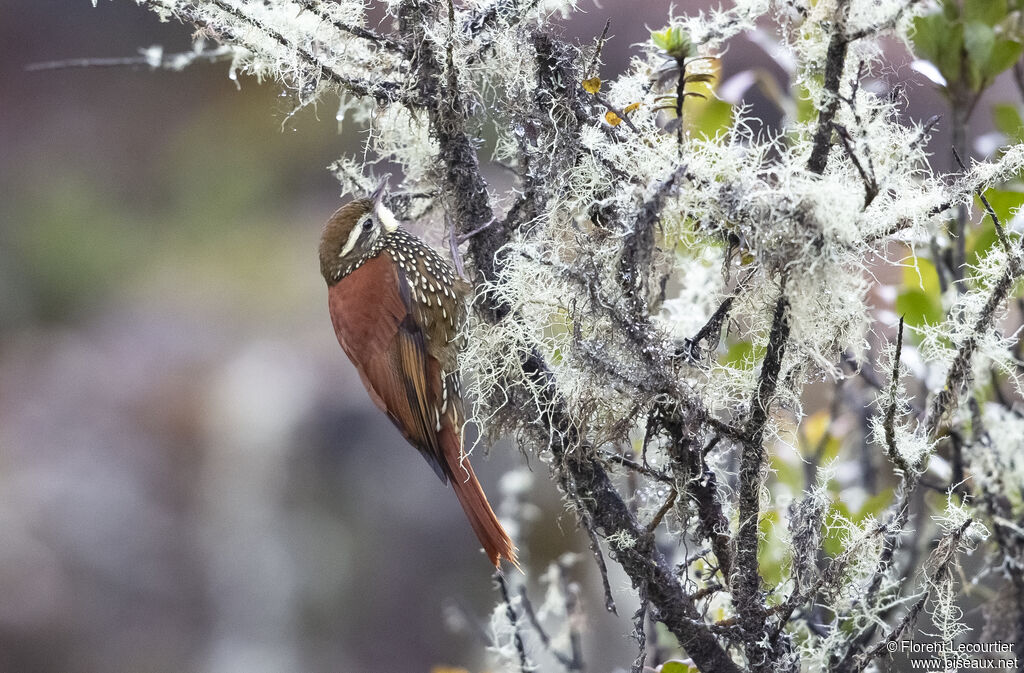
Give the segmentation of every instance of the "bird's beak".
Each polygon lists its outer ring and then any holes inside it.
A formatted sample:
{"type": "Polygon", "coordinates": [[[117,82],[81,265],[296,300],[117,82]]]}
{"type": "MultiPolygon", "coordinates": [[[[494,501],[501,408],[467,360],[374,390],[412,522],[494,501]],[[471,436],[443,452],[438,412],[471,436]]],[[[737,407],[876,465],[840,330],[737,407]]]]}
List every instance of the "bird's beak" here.
{"type": "Polygon", "coordinates": [[[398,222],[394,215],[383,203],[383,199],[388,183],[390,175],[386,175],[371,195],[373,203],[373,210],[377,219],[388,233],[393,232],[399,227],[398,222]]]}
{"type": "Polygon", "coordinates": [[[373,202],[375,208],[381,204],[387,188],[390,175],[385,175],[378,185],[371,194],[370,197],[373,202]]]}

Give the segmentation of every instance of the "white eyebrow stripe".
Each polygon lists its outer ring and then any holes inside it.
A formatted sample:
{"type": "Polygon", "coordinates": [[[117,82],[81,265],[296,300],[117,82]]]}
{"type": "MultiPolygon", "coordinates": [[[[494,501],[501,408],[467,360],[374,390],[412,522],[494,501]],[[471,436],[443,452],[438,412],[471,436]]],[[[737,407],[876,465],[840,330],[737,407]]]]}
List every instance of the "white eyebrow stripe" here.
{"type": "Polygon", "coordinates": [[[356,244],[363,227],[361,226],[363,218],[360,218],[350,232],[345,245],[338,256],[343,257],[353,250],[356,244]]]}
{"type": "Polygon", "coordinates": [[[394,233],[398,228],[399,224],[393,213],[382,203],[378,203],[376,206],[376,214],[379,222],[388,233],[394,233]]]}

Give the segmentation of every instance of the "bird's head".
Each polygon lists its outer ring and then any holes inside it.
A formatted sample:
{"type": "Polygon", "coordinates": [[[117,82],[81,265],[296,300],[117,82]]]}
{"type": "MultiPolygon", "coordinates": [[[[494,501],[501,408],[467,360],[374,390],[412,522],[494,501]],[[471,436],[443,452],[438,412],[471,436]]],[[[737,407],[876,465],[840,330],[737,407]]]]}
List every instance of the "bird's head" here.
{"type": "Polygon", "coordinates": [[[399,225],[395,216],[383,203],[387,183],[386,179],[367,197],[353,200],[342,206],[330,217],[322,232],[319,250],[321,272],[328,285],[332,285],[381,251],[386,235],[395,231],[399,225]]]}

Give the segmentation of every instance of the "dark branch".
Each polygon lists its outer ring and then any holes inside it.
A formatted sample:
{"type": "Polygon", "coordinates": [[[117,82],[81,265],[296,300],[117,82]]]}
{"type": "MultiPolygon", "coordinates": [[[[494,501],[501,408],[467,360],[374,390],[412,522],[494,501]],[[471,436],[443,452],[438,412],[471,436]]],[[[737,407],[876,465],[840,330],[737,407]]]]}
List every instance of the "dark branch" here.
{"type": "Polygon", "coordinates": [[[736,552],[734,574],[732,583],[739,622],[746,636],[745,647],[748,661],[755,670],[770,670],[772,657],[761,637],[766,629],[766,609],[761,593],[761,579],[758,566],[758,526],[760,514],[760,499],[765,466],[764,436],[769,416],[769,409],[777,387],[789,336],[788,302],[783,293],[776,301],[766,354],[762,364],[757,391],[751,403],[750,414],[745,429],[747,440],[742,446],[739,481],[739,526],[736,537],[736,552]]]}
{"type": "Polygon", "coordinates": [[[831,145],[833,122],[840,103],[839,92],[840,83],[846,60],[847,51],[850,39],[845,30],[850,9],[850,0],[839,0],[826,57],[824,80],[824,106],[819,113],[817,128],[813,138],[813,146],[811,155],[808,161],[807,168],[811,173],[822,174],[826,168],[831,145]]]}

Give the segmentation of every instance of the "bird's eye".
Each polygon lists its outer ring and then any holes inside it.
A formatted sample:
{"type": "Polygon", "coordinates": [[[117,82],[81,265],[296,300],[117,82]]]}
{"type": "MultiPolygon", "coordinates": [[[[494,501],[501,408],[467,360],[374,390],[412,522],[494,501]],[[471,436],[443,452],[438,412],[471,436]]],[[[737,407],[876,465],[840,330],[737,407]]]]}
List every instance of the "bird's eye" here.
{"type": "Polygon", "coordinates": [[[367,231],[371,229],[373,225],[372,219],[371,218],[367,218],[363,221],[362,226],[363,231],[367,231]]]}

